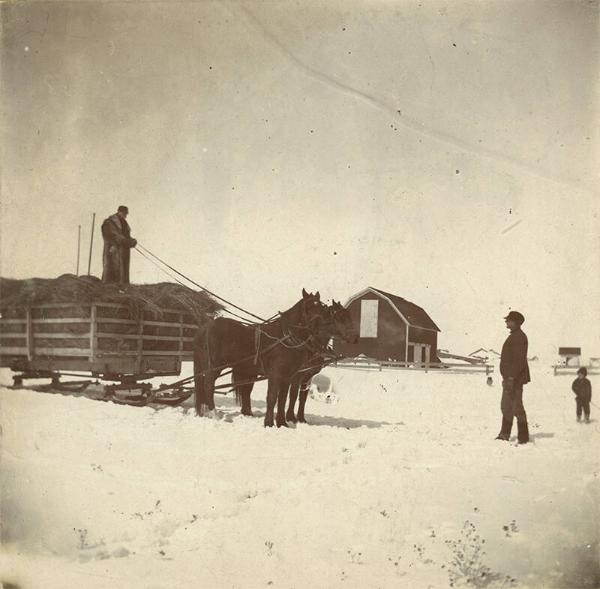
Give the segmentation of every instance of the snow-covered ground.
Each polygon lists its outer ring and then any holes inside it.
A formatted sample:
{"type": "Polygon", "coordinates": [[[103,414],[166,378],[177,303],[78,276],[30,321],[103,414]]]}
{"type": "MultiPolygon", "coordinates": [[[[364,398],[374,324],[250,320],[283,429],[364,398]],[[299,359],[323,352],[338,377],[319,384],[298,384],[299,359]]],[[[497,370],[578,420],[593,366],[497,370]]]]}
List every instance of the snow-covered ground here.
{"type": "MultiPolygon", "coordinates": [[[[309,400],[306,413],[311,424],[288,429],[263,429],[264,383],[252,394],[256,418],[241,417],[231,397],[218,396],[222,419],[196,418],[189,406],[160,409],[130,407],[72,397],[1,388],[3,553],[0,559],[0,580],[25,588],[307,588],[423,588],[467,584],[477,587],[599,587],[599,413],[593,405],[591,424],[576,423],[570,375],[558,377],[537,366],[524,395],[533,443],[523,446],[493,440],[500,426],[500,385],[486,386],[485,375],[329,369],[338,403],[309,400]]],[[[593,387],[600,392],[600,378],[591,376],[593,387]]],[[[5,371],[1,382],[11,382],[5,371]]]]}

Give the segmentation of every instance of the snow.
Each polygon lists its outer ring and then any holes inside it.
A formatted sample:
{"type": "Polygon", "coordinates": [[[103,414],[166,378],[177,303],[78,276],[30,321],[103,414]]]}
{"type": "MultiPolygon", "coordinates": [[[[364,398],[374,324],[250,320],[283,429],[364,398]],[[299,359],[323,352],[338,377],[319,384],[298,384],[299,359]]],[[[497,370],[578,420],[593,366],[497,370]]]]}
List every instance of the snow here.
{"type": "MultiPolygon", "coordinates": [[[[576,423],[570,375],[554,377],[548,368],[533,364],[533,381],[524,392],[533,443],[521,446],[511,443],[493,440],[500,426],[500,385],[487,386],[485,374],[448,374],[434,371],[327,369],[337,403],[308,399],[306,423],[290,429],[263,429],[265,383],[259,383],[253,395],[254,418],[242,417],[230,396],[217,396],[220,419],[196,418],[189,402],[184,407],[138,408],[55,394],[0,388],[2,439],[2,504],[3,552],[0,558],[0,579],[25,588],[85,588],[276,587],[413,588],[461,586],[474,574],[476,587],[594,587],[600,584],[598,446],[600,427],[594,405],[591,424],[576,423]]],[[[599,390],[600,378],[591,376],[592,386],[599,390]]],[[[4,371],[1,382],[10,383],[4,371]]]]}

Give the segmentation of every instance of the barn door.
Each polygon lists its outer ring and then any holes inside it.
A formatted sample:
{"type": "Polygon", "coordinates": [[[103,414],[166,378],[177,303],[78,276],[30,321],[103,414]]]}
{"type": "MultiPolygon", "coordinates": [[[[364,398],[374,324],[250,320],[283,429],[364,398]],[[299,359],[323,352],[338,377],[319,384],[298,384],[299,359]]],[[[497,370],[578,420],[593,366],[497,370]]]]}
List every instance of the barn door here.
{"type": "Polygon", "coordinates": [[[416,366],[420,366],[423,358],[422,347],[420,344],[413,344],[413,348],[414,350],[413,355],[414,363],[416,366]]]}

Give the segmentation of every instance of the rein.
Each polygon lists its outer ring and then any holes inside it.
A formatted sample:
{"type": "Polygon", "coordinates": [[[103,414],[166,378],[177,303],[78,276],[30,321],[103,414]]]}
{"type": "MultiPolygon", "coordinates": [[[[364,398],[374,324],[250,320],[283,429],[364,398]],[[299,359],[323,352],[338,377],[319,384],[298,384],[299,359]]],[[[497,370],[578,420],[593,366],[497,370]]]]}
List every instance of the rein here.
{"type": "MultiPolygon", "coordinates": [[[[308,325],[286,324],[285,319],[286,312],[279,313],[262,324],[254,325],[244,325],[254,328],[255,352],[251,355],[234,362],[215,367],[209,367],[207,371],[200,373],[205,376],[207,372],[216,372],[228,367],[233,367],[252,359],[255,366],[261,364],[261,370],[264,374],[264,366],[262,360],[262,356],[270,351],[278,345],[282,345],[288,349],[300,349],[304,348],[313,353],[319,353],[320,349],[311,345],[311,341],[315,339],[315,336],[311,329],[310,324],[319,319],[318,315],[311,319],[307,319],[305,306],[303,304],[302,313],[303,317],[308,325]],[[263,329],[264,325],[274,326],[278,320],[281,323],[282,337],[273,336],[263,329]],[[301,339],[291,332],[292,329],[300,329],[309,331],[308,337],[301,339]],[[262,340],[263,336],[273,341],[266,347],[261,349],[262,340]]],[[[209,347],[207,340],[207,350],[209,347]]]]}

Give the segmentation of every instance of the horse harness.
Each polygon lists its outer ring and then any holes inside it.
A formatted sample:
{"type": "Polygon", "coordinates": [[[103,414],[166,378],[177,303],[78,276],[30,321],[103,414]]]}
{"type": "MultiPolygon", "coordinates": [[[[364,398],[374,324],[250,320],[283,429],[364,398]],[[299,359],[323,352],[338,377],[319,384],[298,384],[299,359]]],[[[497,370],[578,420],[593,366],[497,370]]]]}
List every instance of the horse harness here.
{"type": "MultiPolygon", "coordinates": [[[[303,318],[307,324],[305,325],[286,325],[284,322],[284,313],[277,313],[281,317],[283,336],[281,337],[272,336],[264,330],[263,325],[273,322],[273,318],[263,324],[254,325],[254,336],[255,352],[250,356],[243,358],[232,364],[227,364],[213,368],[209,365],[207,370],[201,374],[205,375],[210,372],[238,365],[252,359],[255,364],[263,375],[265,371],[263,360],[263,355],[267,353],[280,344],[289,349],[300,349],[304,348],[316,355],[323,352],[322,348],[313,345],[313,342],[316,338],[311,328],[310,324],[320,318],[316,316],[311,319],[307,318],[306,310],[303,306],[303,318]],[[308,330],[309,332],[307,339],[301,339],[291,331],[292,328],[308,330]],[[273,341],[261,350],[263,335],[273,341]]],[[[209,348],[208,333],[206,335],[206,343],[207,349],[209,348]]],[[[210,364],[210,352],[208,356],[210,364]]]]}

